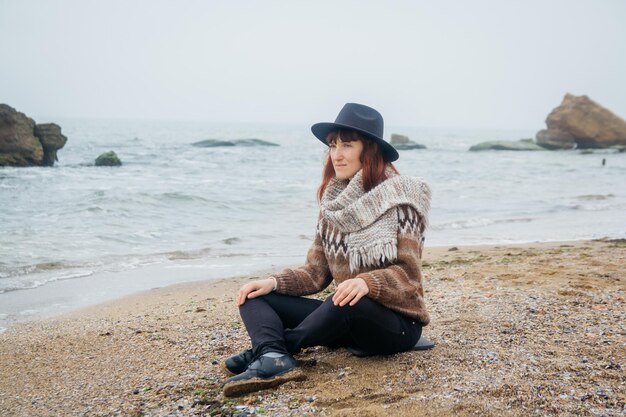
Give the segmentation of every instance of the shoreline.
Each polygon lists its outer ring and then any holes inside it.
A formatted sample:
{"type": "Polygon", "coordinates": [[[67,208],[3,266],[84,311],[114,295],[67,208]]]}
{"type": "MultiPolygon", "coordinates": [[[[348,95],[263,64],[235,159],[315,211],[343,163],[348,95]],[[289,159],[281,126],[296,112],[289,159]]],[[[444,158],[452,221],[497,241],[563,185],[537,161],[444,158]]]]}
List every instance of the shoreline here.
{"type": "Polygon", "coordinates": [[[16,323],[49,318],[84,308],[118,300],[127,296],[180,283],[222,279],[225,275],[233,277],[266,273],[277,269],[276,263],[281,264],[290,261],[296,261],[291,257],[264,258],[254,257],[243,259],[228,258],[228,263],[207,265],[203,260],[178,261],[147,265],[123,271],[102,271],[86,276],[70,279],[55,280],[34,288],[16,290],[0,293],[0,334],[16,323]],[[250,271],[253,262],[255,271],[250,271]]]}
{"type": "MultiPolygon", "coordinates": [[[[200,282],[205,280],[234,279],[241,276],[264,275],[287,268],[300,266],[304,261],[305,255],[266,258],[261,256],[249,257],[228,257],[229,262],[223,264],[215,263],[216,259],[209,265],[205,259],[167,261],[138,267],[123,271],[101,271],[69,279],[56,279],[33,288],[17,289],[0,293],[0,335],[15,323],[39,320],[54,317],[87,307],[115,301],[130,295],[143,293],[155,288],[161,288],[188,282],[200,282]]],[[[609,237],[597,239],[531,241],[465,244],[457,245],[430,245],[426,242],[425,254],[431,253],[436,254],[454,246],[466,248],[485,249],[507,246],[513,247],[531,245],[554,244],[576,244],[577,242],[614,239],[609,237]]]]}
{"type": "Polygon", "coordinates": [[[414,416],[455,415],[569,415],[586,414],[621,415],[625,406],[623,370],[626,365],[626,285],[623,273],[626,262],[625,239],[567,242],[425,248],[424,265],[426,300],[433,321],[423,332],[438,345],[431,351],[401,353],[387,357],[355,358],[344,349],[308,348],[298,355],[308,380],[234,399],[223,398],[220,387],[226,376],[219,370],[221,359],[247,348],[249,342],[233,301],[236,289],[253,275],[177,284],[129,295],[123,298],[41,320],[17,323],[0,335],[0,409],[7,415],[229,415],[244,410],[251,415],[410,415],[414,416]]]}

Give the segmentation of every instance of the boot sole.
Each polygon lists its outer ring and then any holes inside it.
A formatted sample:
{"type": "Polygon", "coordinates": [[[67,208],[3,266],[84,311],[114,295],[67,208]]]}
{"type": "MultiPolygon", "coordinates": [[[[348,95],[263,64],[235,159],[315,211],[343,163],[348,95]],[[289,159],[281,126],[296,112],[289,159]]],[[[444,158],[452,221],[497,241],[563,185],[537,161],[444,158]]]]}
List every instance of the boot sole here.
{"type": "Polygon", "coordinates": [[[223,388],[223,392],[226,397],[233,397],[262,390],[276,387],[290,381],[302,381],[306,379],[306,376],[300,368],[295,368],[268,379],[254,378],[227,383],[223,388]]]}

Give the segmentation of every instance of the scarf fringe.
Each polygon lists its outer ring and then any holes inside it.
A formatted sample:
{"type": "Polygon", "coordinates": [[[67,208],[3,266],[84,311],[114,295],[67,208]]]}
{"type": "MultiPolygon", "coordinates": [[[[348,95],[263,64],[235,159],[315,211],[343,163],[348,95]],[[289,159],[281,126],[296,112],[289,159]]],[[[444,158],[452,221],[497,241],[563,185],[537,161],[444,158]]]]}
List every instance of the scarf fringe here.
{"type": "Polygon", "coordinates": [[[350,272],[354,273],[358,271],[362,268],[367,269],[365,268],[375,267],[383,265],[387,262],[391,262],[397,259],[397,241],[393,241],[389,242],[378,242],[367,247],[353,248],[349,248],[349,264],[350,272]]]}

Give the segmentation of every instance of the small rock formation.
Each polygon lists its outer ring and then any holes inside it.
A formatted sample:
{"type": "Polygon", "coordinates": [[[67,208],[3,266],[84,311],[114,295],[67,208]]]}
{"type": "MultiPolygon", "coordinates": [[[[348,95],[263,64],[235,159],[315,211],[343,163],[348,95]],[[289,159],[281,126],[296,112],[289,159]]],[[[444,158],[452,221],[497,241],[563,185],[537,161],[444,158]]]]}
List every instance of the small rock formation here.
{"type": "Polygon", "coordinates": [[[203,147],[218,147],[241,146],[278,146],[280,145],[271,142],[258,139],[237,139],[231,140],[211,139],[201,141],[193,143],[192,142],[192,146],[203,147]]]}
{"type": "Polygon", "coordinates": [[[410,143],[408,136],[397,134],[392,134],[391,137],[390,143],[393,145],[410,143]]]}
{"type": "Polygon", "coordinates": [[[422,149],[426,149],[426,145],[419,144],[411,141],[407,136],[398,134],[392,134],[390,142],[397,150],[403,150],[422,149]]]}
{"type": "Polygon", "coordinates": [[[53,166],[54,162],[58,161],[57,154],[57,150],[64,147],[67,141],[67,138],[61,134],[61,128],[59,125],[52,123],[46,123],[44,124],[37,124],[34,130],[35,136],[37,136],[42,145],[44,154],[42,162],[43,166],[53,166]]]}
{"type": "Polygon", "coordinates": [[[20,167],[31,166],[52,166],[57,159],[57,150],[63,147],[67,141],[66,137],[61,134],[61,128],[54,124],[35,124],[34,120],[24,114],[5,104],[0,104],[0,166],[16,166],[20,167]]]}
{"type": "Polygon", "coordinates": [[[536,139],[538,144],[549,149],[571,149],[576,147],[581,149],[596,148],[607,148],[613,146],[626,145],[626,121],[593,101],[586,96],[577,96],[566,94],[561,104],[549,114],[546,120],[547,129],[537,132],[536,139]]]}
{"type": "Polygon", "coordinates": [[[402,144],[394,145],[394,147],[398,150],[405,150],[422,149],[426,149],[426,146],[421,144],[415,143],[408,143],[406,144],[402,144]]]}
{"type": "Polygon", "coordinates": [[[468,149],[471,151],[498,150],[521,151],[533,151],[546,150],[546,149],[534,143],[532,139],[523,139],[516,141],[489,141],[480,143],[472,146],[468,149]]]}
{"type": "Polygon", "coordinates": [[[120,160],[114,151],[109,151],[98,156],[95,161],[95,166],[121,166],[122,164],[120,160]]]}
{"type": "Polygon", "coordinates": [[[540,131],[536,134],[536,140],[539,145],[545,148],[550,150],[573,149],[577,146],[575,138],[570,133],[555,129],[549,130],[545,129],[540,131]]]}

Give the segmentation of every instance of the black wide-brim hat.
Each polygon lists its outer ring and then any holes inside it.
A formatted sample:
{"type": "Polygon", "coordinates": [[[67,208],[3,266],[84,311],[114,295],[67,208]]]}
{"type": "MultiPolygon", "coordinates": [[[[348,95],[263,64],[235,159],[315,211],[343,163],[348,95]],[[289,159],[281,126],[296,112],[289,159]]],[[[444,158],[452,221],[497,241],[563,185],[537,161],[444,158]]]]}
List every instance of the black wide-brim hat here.
{"type": "Polygon", "coordinates": [[[387,162],[392,162],[398,159],[399,155],[396,149],[383,139],[384,125],[383,117],[379,112],[372,108],[361,104],[353,103],[346,103],[336,118],[335,122],[323,122],[314,124],[311,128],[312,133],[323,143],[328,145],[326,141],[328,135],[331,131],[339,129],[346,129],[355,130],[378,144],[383,155],[383,159],[387,162]]]}

